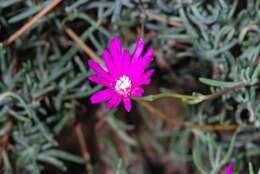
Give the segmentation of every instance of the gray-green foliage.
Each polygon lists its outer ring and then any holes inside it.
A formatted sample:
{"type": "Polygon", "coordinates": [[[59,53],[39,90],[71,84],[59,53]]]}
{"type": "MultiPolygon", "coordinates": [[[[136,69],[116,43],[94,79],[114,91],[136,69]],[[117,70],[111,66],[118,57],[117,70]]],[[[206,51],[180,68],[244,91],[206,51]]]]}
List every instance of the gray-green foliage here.
{"type": "MultiPolygon", "coordinates": [[[[30,173],[42,173],[50,164],[64,171],[67,167],[66,160],[83,166],[85,161],[77,155],[61,150],[62,144],[58,143],[56,139],[66,127],[72,127],[70,123],[80,111],[77,107],[79,103],[87,108],[92,108],[85,99],[101,87],[91,85],[86,79],[91,74],[86,64],[87,55],[67,36],[63,29],[65,24],[71,27],[80,35],[81,40],[89,44],[100,57],[111,36],[119,36],[123,39],[132,43],[136,39],[141,23],[140,8],[171,20],[175,20],[183,23],[183,27],[175,27],[146,17],[144,21],[145,41],[156,50],[156,59],[163,58],[178,78],[173,80],[170,75],[160,68],[160,61],[154,64],[159,75],[153,81],[157,89],[165,89],[182,93],[196,92],[201,93],[213,93],[234,85],[239,82],[247,82],[248,86],[232,93],[226,94],[215,100],[207,101],[199,105],[185,106],[185,113],[182,119],[191,124],[235,124],[241,127],[237,131],[229,132],[208,131],[190,128],[173,128],[165,130],[164,120],[153,120],[149,112],[145,111],[143,107],[137,106],[141,121],[140,125],[131,124],[118,118],[116,112],[106,112],[108,132],[97,132],[97,140],[103,148],[100,159],[116,173],[131,173],[134,169],[146,174],[148,162],[142,157],[143,149],[149,145],[158,158],[158,164],[165,165],[161,161],[163,156],[167,156],[173,164],[177,163],[184,167],[191,163],[196,166],[198,173],[216,173],[224,169],[226,164],[232,160],[236,163],[235,171],[244,171],[248,169],[248,163],[252,162],[249,174],[253,173],[252,164],[258,168],[260,159],[259,131],[260,123],[260,96],[259,92],[260,56],[260,0],[214,0],[210,1],[202,0],[120,0],[110,1],[98,0],[94,1],[86,0],[66,0],[40,20],[37,24],[15,41],[13,45],[6,47],[0,44],[0,136],[4,137],[7,123],[11,123],[11,129],[9,133],[10,145],[6,148],[1,148],[0,165],[5,173],[12,173],[14,169],[30,173]],[[121,149],[115,140],[109,135],[113,131],[123,145],[121,149]],[[134,137],[128,134],[138,126],[138,132],[134,137]],[[171,42],[184,44],[185,48],[180,48],[171,42]],[[123,149],[126,160],[122,161],[121,153],[123,149]],[[174,87],[170,87],[164,84],[179,84],[174,87]],[[187,82],[195,84],[191,86],[187,82]]],[[[18,0],[0,0],[0,40],[4,41],[34,15],[47,5],[50,1],[18,0]]],[[[85,117],[91,117],[94,113],[88,112],[85,117]]]]}

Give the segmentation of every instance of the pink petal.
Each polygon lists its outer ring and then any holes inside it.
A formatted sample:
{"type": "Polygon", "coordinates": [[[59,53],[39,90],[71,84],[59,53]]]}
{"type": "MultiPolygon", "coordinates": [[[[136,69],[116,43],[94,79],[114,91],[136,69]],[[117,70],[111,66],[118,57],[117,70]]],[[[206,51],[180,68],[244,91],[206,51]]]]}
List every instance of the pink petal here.
{"type": "Polygon", "coordinates": [[[145,69],[148,64],[153,60],[152,56],[154,52],[155,51],[151,48],[150,47],[143,57],[142,62],[140,66],[144,69],[145,69]]]}
{"type": "Polygon", "coordinates": [[[131,70],[133,76],[136,77],[142,75],[145,70],[147,66],[151,61],[152,63],[153,58],[150,56],[152,56],[154,52],[155,51],[151,48],[150,47],[143,57],[139,59],[134,63],[132,63],[131,70]]]}
{"type": "Polygon", "coordinates": [[[138,60],[142,53],[144,46],[144,40],[142,39],[138,39],[136,43],[136,46],[132,56],[132,63],[134,63],[138,60]]]}
{"type": "Polygon", "coordinates": [[[124,105],[124,107],[128,113],[129,112],[131,111],[132,103],[129,97],[127,97],[123,99],[124,105]]]}
{"type": "Polygon", "coordinates": [[[104,50],[103,55],[105,64],[108,69],[108,70],[112,76],[113,74],[114,78],[117,74],[117,70],[114,63],[112,58],[109,52],[107,51],[109,50],[104,50]]]}
{"type": "Polygon", "coordinates": [[[128,73],[130,69],[130,64],[131,66],[130,61],[130,51],[128,49],[124,49],[123,54],[123,61],[122,66],[123,64],[123,69],[124,73],[128,74],[128,73]]]}
{"type": "Polygon", "coordinates": [[[110,78],[109,75],[106,73],[108,72],[105,72],[101,66],[94,61],[92,60],[88,60],[88,64],[92,70],[96,72],[99,76],[106,78],[107,80],[111,80],[111,76],[110,78]]]}
{"type": "Polygon", "coordinates": [[[143,79],[142,81],[142,85],[149,85],[151,82],[151,80],[149,79],[143,79]]]}
{"type": "Polygon", "coordinates": [[[89,77],[88,76],[88,80],[92,81],[93,82],[101,85],[104,86],[110,87],[111,85],[111,83],[105,79],[101,77],[94,75],[89,77]]]}
{"type": "Polygon", "coordinates": [[[100,103],[110,99],[112,96],[114,92],[110,89],[104,89],[106,90],[102,90],[97,92],[90,97],[90,100],[92,104],[100,103]]]}
{"type": "Polygon", "coordinates": [[[227,167],[225,173],[226,174],[232,174],[234,162],[231,162],[227,167]]]}
{"type": "Polygon", "coordinates": [[[136,97],[141,97],[143,95],[144,91],[144,89],[140,87],[136,87],[134,90],[133,94],[132,95],[136,97]]]}
{"type": "Polygon", "coordinates": [[[111,53],[113,57],[113,58],[117,58],[118,55],[120,55],[121,49],[121,42],[119,38],[114,38],[110,40],[109,46],[109,50],[111,53]]]}
{"type": "Polygon", "coordinates": [[[153,48],[149,48],[147,52],[145,53],[143,57],[145,58],[146,57],[152,57],[152,56],[154,53],[154,49],[153,48]]]}
{"type": "Polygon", "coordinates": [[[121,101],[121,97],[117,94],[114,93],[114,94],[111,99],[106,105],[106,108],[111,109],[117,107],[119,106],[117,105],[119,105],[121,101]]]}
{"type": "Polygon", "coordinates": [[[136,65],[132,65],[131,70],[131,71],[133,75],[134,76],[136,77],[142,75],[145,70],[147,66],[153,59],[150,57],[149,58],[138,60],[140,61],[137,61],[136,65]]]}
{"type": "Polygon", "coordinates": [[[156,70],[153,69],[152,69],[148,70],[148,71],[144,73],[143,77],[146,78],[150,78],[150,77],[154,72],[156,70]]]}
{"type": "Polygon", "coordinates": [[[142,85],[146,85],[150,84],[151,80],[150,77],[154,72],[156,70],[153,69],[151,69],[149,70],[142,75],[141,76],[141,77],[134,82],[136,86],[142,85]]]}
{"type": "Polygon", "coordinates": [[[121,61],[122,57],[122,53],[121,42],[119,38],[114,38],[110,40],[109,46],[109,50],[112,56],[113,62],[118,71],[119,73],[122,67],[121,61]]]}

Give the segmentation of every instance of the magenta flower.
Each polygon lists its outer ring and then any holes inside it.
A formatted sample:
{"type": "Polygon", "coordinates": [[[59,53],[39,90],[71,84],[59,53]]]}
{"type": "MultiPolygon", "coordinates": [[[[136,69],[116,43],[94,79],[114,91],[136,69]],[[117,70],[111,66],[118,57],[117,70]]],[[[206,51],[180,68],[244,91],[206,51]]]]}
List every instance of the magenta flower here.
{"type": "Polygon", "coordinates": [[[123,100],[124,107],[128,113],[131,109],[132,105],[130,98],[132,96],[137,97],[141,97],[144,91],[142,86],[150,84],[150,76],[153,74],[154,70],[152,69],[145,71],[148,64],[153,60],[152,56],[154,51],[151,47],[143,56],[142,54],[144,47],[144,41],[141,39],[137,40],[134,52],[133,51],[132,56],[129,50],[125,48],[121,48],[121,42],[119,38],[114,38],[110,40],[109,46],[109,50],[104,50],[103,54],[106,70],[102,68],[99,64],[92,60],[89,60],[88,63],[90,67],[96,74],[88,78],[91,81],[106,87],[107,89],[102,90],[97,92],[91,96],[90,101],[94,104],[103,102],[108,101],[105,108],[111,109],[119,106],[119,105],[123,100]]]}
{"type": "Polygon", "coordinates": [[[234,162],[230,162],[226,169],[225,174],[232,174],[234,162]]]}

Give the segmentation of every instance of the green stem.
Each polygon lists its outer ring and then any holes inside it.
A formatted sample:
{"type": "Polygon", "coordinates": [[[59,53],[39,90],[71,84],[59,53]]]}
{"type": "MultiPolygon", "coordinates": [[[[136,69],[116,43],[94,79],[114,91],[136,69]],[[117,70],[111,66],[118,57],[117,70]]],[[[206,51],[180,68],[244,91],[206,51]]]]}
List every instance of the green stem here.
{"type": "Polygon", "coordinates": [[[169,92],[152,95],[150,95],[143,97],[137,99],[141,100],[148,101],[153,101],[161,98],[168,97],[174,98],[176,99],[180,99],[187,102],[187,103],[192,104],[197,104],[203,102],[207,100],[213,99],[223,95],[229,93],[247,86],[250,84],[243,82],[241,82],[229,88],[227,88],[219,92],[214,93],[206,95],[193,95],[195,96],[191,95],[184,95],[176,93],[173,93],[169,92]]]}
{"type": "Polygon", "coordinates": [[[147,96],[140,98],[142,100],[151,101],[166,97],[177,98],[177,99],[188,100],[193,100],[198,98],[195,96],[188,95],[184,95],[176,93],[165,92],[167,93],[163,93],[152,95],[147,96]]]}

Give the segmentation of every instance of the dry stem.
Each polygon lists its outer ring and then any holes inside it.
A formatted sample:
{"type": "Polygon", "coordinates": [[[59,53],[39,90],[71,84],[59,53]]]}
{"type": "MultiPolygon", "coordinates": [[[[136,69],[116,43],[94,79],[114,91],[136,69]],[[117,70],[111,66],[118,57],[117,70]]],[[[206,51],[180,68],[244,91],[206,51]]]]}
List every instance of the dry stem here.
{"type": "Polygon", "coordinates": [[[19,38],[22,34],[28,30],[37,22],[50,11],[59,4],[62,0],[53,0],[52,3],[51,3],[48,5],[37,14],[30,20],[17,31],[8,38],[4,43],[5,46],[7,46],[14,42],[17,38],[19,38]]]}
{"type": "Polygon", "coordinates": [[[101,65],[103,65],[103,61],[102,60],[89,46],[85,44],[75,32],[70,28],[66,26],[65,25],[64,29],[66,33],[70,36],[73,41],[77,43],[82,50],[84,50],[84,51],[89,57],[93,59],[98,63],[101,65]]]}
{"type": "Polygon", "coordinates": [[[172,26],[181,28],[184,27],[183,23],[180,21],[172,19],[166,19],[168,18],[152,13],[144,10],[142,11],[144,15],[152,19],[160,22],[163,23],[167,24],[172,26]]]}
{"type": "MultiPolygon", "coordinates": [[[[152,106],[149,102],[139,100],[135,100],[139,103],[149,112],[154,116],[161,118],[165,120],[170,124],[185,128],[200,129],[200,130],[209,131],[234,131],[239,128],[239,125],[233,124],[229,125],[219,124],[214,125],[200,124],[193,124],[183,121],[177,121],[174,116],[169,116],[157,109],[152,106]]],[[[251,128],[256,128],[252,125],[248,126],[251,128]]]]}
{"type": "Polygon", "coordinates": [[[85,139],[82,129],[81,123],[77,122],[74,127],[74,130],[76,134],[77,138],[79,142],[81,153],[86,162],[86,170],[88,174],[92,174],[93,172],[92,167],[90,161],[90,157],[85,139]]]}

